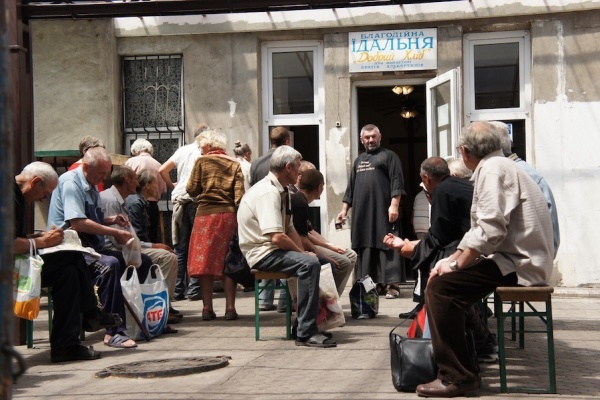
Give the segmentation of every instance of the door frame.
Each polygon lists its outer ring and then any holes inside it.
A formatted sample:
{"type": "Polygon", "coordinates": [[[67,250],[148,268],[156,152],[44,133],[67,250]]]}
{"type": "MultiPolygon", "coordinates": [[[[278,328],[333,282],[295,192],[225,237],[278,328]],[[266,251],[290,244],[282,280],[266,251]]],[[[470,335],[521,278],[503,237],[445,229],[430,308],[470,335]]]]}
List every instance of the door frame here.
{"type": "Polygon", "coordinates": [[[434,102],[435,98],[432,94],[433,90],[443,84],[450,82],[450,131],[449,135],[450,143],[450,154],[444,155],[445,157],[452,156],[457,157],[457,153],[456,148],[461,127],[460,121],[461,115],[460,78],[460,68],[456,68],[445,72],[426,82],[426,99],[427,121],[427,151],[428,157],[436,156],[440,155],[439,149],[434,149],[434,143],[436,143],[434,136],[434,127],[437,126],[437,114],[432,111],[436,108],[434,102]]]}

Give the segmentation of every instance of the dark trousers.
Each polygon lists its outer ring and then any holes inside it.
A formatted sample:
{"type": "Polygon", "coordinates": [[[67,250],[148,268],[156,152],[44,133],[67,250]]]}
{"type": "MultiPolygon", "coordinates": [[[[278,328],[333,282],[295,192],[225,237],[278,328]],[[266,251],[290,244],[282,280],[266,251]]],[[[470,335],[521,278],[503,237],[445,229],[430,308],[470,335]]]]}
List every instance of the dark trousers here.
{"type": "Polygon", "coordinates": [[[485,259],[472,267],[438,276],[429,281],[426,291],[426,304],[434,354],[439,369],[438,378],[444,381],[457,384],[472,383],[479,379],[476,361],[468,351],[465,334],[466,310],[499,286],[516,286],[517,278],[515,273],[503,276],[496,264],[491,260],[485,259]]]}
{"type": "Polygon", "coordinates": [[[197,295],[200,291],[199,278],[188,277],[187,270],[187,266],[189,247],[189,243],[197,207],[197,203],[189,202],[184,205],[182,221],[178,234],[179,238],[179,242],[174,248],[177,258],[178,266],[176,283],[175,288],[175,295],[177,296],[186,295],[186,287],[187,289],[187,297],[191,297],[197,295]]]}
{"type": "MultiPolygon", "coordinates": [[[[98,289],[98,293],[103,310],[109,313],[118,313],[124,324],[114,328],[110,328],[106,330],[109,335],[113,335],[126,330],[126,320],[125,307],[123,295],[121,288],[120,280],[126,268],[126,264],[121,251],[111,250],[102,250],[102,256],[99,260],[86,256],[86,259],[92,269],[92,278],[98,289]]],[[[148,274],[152,261],[147,255],[142,254],[142,265],[137,270],[139,281],[144,282],[148,274]]]]}
{"type": "Polygon", "coordinates": [[[384,284],[397,283],[406,281],[406,275],[404,265],[404,261],[397,250],[391,249],[384,250],[376,248],[360,248],[355,250],[358,256],[355,268],[355,279],[362,279],[368,274],[374,282],[384,284]]]}
{"type": "Polygon", "coordinates": [[[50,337],[51,348],[55,349],[73,346],[80,344],[79,336],[81,327],[81,314],[91,313],[95,309],[97,304],[90,275],[86,264],[81,252],[69,251],[48,254],[41,256],[44,262],[41,274],[43,287],[51,287],[51,293],[53,300],[54,311],[52,324],[53,328],[50,337]]]}
{"type": "Polygon", "coordinates": [[[162,239],[159,234],[159,227],[160,213],[158,203],[157,201],[148,201],[148,215],[150,224],[149,227],[149,238],[151,243],[163,243],[162,239]]]}
{"type": "Polygon", "coordinates": [[[281,272],[291,277],[295,275],[298,279],[297,286],[297,314],[298,328],[297,335],[299,339],[307,339],[318,333],[317,321],[319,302],[319,289],[320,271],[321,265],[316,257],[303,253],[292,251],[286,251],[278,249],[270,253],[253,266],[252,268],[262,271],[281,272]]]}

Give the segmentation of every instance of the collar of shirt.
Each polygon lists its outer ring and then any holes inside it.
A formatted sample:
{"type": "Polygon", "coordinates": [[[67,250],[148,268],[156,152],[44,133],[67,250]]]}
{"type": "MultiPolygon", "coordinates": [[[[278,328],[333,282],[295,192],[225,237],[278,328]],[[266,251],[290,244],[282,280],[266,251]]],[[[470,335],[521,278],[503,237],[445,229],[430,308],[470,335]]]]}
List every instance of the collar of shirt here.
{"type": "Polygon", "coordinates": [[[87,181],[83,172],[82,165],[74,170],[75,176],[80,185],[86,192],[90,192],[91,197],[93,198],[97,205],[99,198],[99,193],[96,186],[91,184],[87,181]]]}
{"type": "Polygon", "coordinates": [[[114,185],[109,188],[105,190],[111,191],[111,192],[114,196],[118,202],[121,207],[123,213],[127,214],[127,210],[125,204],[125,202],[121,195],[118,191],[114,185]]]}
{"type": "Polygon", "coordinates": [[[277,188],[280,193],[287,192],[287,187],[283,187],[282,185],[277,178],[272,172],[269,172],[267,176],[273,185],[277,188]]]}

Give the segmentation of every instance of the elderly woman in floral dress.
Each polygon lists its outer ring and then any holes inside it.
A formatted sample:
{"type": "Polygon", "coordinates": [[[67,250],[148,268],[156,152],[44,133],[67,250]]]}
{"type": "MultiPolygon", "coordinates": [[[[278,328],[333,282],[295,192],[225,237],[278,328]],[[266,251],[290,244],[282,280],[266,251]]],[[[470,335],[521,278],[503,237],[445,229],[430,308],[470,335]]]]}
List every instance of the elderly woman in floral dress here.
{"type": "Polygon", "coordinates": [[[224,274],[224,261],[228,251],[231,238],[237,231],[236,211],[244,193],[244,178],[239,162],[225,153],[226,138],[223,133],[208,129],[201,133],[196,139],[202,151],[203,156],[197,159],[186,188],[188,193],[192,197],[198,196],[198,206],[189,245],[188,268],[188,275],[199,278],[203,303],[202,320],[211,320],[216,317],[213,307],[213,284],[215,279],[222,279],[226,302],[225,319],[230,320],[238,319],[235,307],[236,283],[224,274]]]}

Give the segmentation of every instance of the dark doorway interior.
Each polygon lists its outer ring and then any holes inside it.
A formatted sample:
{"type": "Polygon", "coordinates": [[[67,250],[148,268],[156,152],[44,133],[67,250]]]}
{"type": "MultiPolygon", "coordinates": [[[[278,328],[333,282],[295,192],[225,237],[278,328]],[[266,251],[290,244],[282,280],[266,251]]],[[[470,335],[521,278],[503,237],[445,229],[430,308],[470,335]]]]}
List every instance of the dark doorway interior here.
{"type": "MultiPolygon", "coordinates": [[[[409,95],[397,94],[392,91],[394,85],[375,87],[357,87],[358,118],[358,131],[363,126],[371,123],[378,126],[382,134],[382,146],[392,150],[401,158],[407,196],[403,200],[403,231],[405,237],[412,234],[411,215],[414,196],[418,193],[421,180],[419,176],[420,164],[427,156],[426,98],[425,85],[413,86],[414,90],[409,95]],[[412,110],[416,111],[416,116],[412,118],[403,118],[400,113],[403,111],[412,110]]],[[[359,141],[358,147],[359,153],[365,150],[359,141]]]]}

